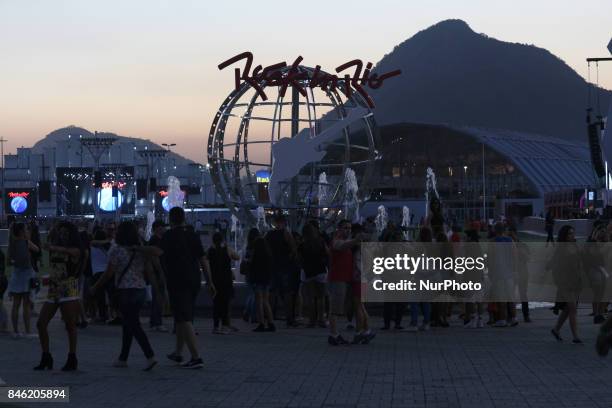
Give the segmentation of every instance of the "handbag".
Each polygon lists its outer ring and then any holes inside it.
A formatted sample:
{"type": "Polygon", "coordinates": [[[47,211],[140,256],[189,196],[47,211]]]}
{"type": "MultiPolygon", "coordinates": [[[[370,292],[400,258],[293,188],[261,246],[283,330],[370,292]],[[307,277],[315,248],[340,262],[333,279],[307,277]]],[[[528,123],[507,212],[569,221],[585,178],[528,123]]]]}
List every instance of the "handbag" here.
{"type": "Polygon", "coordinates": [[[29,281],[29,286],[31,290],[37,292],[40,290],[41,284],[40,279],[36,277],[32,277],[29,281]]]}

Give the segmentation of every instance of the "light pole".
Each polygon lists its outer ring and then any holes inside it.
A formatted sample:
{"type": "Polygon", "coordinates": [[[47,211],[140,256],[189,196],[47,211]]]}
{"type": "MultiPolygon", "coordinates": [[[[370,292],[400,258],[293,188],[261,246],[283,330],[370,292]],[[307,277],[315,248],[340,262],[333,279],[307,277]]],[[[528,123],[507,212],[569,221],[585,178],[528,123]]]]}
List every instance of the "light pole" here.
{"type": "Polygon", "coordinates": [[[0,181],[1,183],[2,200],[2,204],[0,207],[0,223],[4,223],[4,216],[5,194],[4,188],[5,186],[5,173],[4,150],[4,143],[9,141],[3,137],[0,137],[0,152],[2,168],[2,173],[0,181]]]}
{"type": "Polygon", "coordinates": [[[464,189],[463,187],[464,193],[464,217],[464,222],[466,221],[468,217],[467,212],[467,171],[468,167],[469,166],[465,165],[463,166],[464,172],[464,189]]]}

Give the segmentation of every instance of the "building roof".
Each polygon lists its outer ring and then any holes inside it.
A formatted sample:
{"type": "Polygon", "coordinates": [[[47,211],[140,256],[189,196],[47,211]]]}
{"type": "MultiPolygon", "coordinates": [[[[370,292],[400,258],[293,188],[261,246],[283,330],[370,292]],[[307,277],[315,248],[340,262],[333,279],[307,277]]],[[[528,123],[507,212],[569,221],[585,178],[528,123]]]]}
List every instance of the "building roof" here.
{"type": "Polygon", "coordinates": [[[541,194],[551,191],[569,188],[581,188],[597,186],[598,182],[592,166],[588,144],[575,143],[547,136],[506,130],[489,129],[465,126],[445,126],[467,135],[510,159],[534,184],[541,194]]]}

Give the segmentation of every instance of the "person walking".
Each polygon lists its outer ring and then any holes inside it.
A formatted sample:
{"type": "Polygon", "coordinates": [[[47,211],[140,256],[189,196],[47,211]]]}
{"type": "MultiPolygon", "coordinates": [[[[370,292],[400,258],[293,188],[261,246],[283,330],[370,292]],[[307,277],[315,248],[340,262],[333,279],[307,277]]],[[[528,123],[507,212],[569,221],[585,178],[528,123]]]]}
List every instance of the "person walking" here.
{"type": "Polygon", "coordinates": [[[573,338],[572,343],[580,345],[584,342],[578,337],[577,316],[577,308],[578,296],[582,287],[581,270],[582,272],[581,255],[578,246],[577,247],[574,230],[570,225],[565,225],[559,230],[556,249],[551,262],[549,266],[552,270],[553,278],[557,287],[557,299],[560,303],[561,312],[555,325],[550,331],[557,341],[563,341],[559,332],[568,318],[570,327],[573,338]]]}
{"type": "Polygon", "coordinates": [[[302,241],[298,248],[299,255],[303,273],[303,279],[302,291],[304,300],[308,310],[309,316],[308,327],[326,327],[325,316],[325,301],[326,291],[325,284],[327,277],[327,267],[329,260],[329,250],[323,239],[320,235],[317,228],[312,223],[308,223],[303,227],[302,236],[302,241]]]}
{"type": "MultiPolygon", "coordinates": [[[[152,256],[150,260],[152,268],[157,282],[159,291],[152,291],[151,297],[150,318],[150,328],[152,331],[163,332],[168,332],[168,328],[163,325],[163,310],[164,304],[159,297],[161,294],[165,293],[166,286],[164,281],[163,264],[161,260],[162,255],[158,257],[152,256]]],[[[155,220],[152,225],[152,231],[153,233],[147,245],[161,249],[161,244],[163,236],[166,231],[166,226],[164,222],[160,220],[155,220]]]]}
{"type": "Polygon", "coordinates": [[[273,289],[282,300],[285,307],[285,312],[287,327],[296,327],[300,325],[295,320],[296,314],[296,307],[297,288],[299,288],[299,274],[297,266],[297,250],[293,236],[287,229],[287,225],[286,218],[281,214],[277,214],[274,219],[274,229],[268,232],[265,237],[267,243],[272,255],[272,283],[273,289]]]}
{"type": "Polygon", "coordinates": [[[213,334],[228,334],[233,331],[230,324],[230,303],[234,293],[233,284],[234,278],[231,266],[232,260],[239,261],[240,257],[235,251],[227,246],[221,233],[216,231],[212,236],[213,245],[208,251],[208,259],[210,266],[210,271],[212,282],[216,290],[216,294],[213,300],[213,334]]]}
{"type": "Polygon", "coordinates": [[[18,329],[19,315],[20,308],[22,308],[24,327],[26,336],[31,337],[30,326],[30,319],[31,305],[30,298],[31,284],[35,277],[35,273],[32,265],[31,252],[37,253],[41,250],[30,241],[27,229],[25,223],[14,223],[11,227],[8,252],[9,256],[9,264],[13,266],[13,270],[8,285],[8,293],[13,299],[13,304],[11,314],[11,318],[14,338],[19,338],[24,336],[18,329]]]}
{"type": "Polygon", "coordinates": [[[163,234],[161,245],[163,255],[162,259],[169,299],[174,316],[176,327],[176,346],[174,351],[167,356],[171,360],[181,364],[182,368],[193,369],[202,368],[204,364],[199,353],[196,336],[193,325],[195,304],[201,285],[203,270],[209,288],[214,299],[216,291],[210,273],[208,261],[200,239],[193,229],[185,225],[185,214],[183,209],[179,207],[173,207],[169,212],[170,229],[163,234]],[[191,355],[191,359],[184,363],[182,353],[186,345],[191,355]]]}
{"type": "Polygon", "coordinates": [[[272,274],[271,270],[272,264],[271,254],[265,240],[260,234],[258,228],[253,228],[248,232],[247,245],[243,262],[243,268],[247,281],[253,289],[255,294],[255,306],[258,325],[253,331],[256,332],[275,332],[276,328],[273,321],[273,314],[270,302],[270,287],[272,279],[272,274]]]}
{"type": "MultiPolygon", "coordinates": [[[[90,259],[92,274],[92,282],[91,286],[94,287],[108,267],[108,252],[110,248],[110,243],[102,245],[90,245],[90,259]]],[[[105,285],[100,287],[93,295],[95,304],[96,314],[94,317],[94,322],[103,323],[108,320],[108,314],[107,293],[111,294],[108,290],[108,283],[105,285]]],[[[94,231],[93,240],[99,242],[106,241],[107,237],[103,229],[98,228],[94,231]]]]}
{"type": "Polygon", "coordinates": [[[92,288],[92,293],[103,287],[108,279],[114,278],[118,306],[122,316],[122,343],[120,355],[113,364],[114,367],[126,367],[132,342],[135,337],[147,360],[144,370],[149,371],[158,364],[147,336],[140,323],[140,312],[145,302],[146,294],[146,282],[145,255],[134,250],[141,245],[136,225],[130,221],[123,221],[118,227],[115,241],[116,245],[109,251],[109,261],[107,269],[97,282],[92,288]]]}
{"type": "Polygon", "coordinates": [[[76,356],[77,342],[77,323],[80,311],[79,276],[83,254],[78,230],[75,225],[67,221],[61,221],[49,234],[47,248],[49,255],[50,270],[49,279],[49,287],[46,301],[41,308],[37,322],[37,326],[42,352],[41,361],[35,370],[53,369],[53,359],[50,353],[48,327],[49,323],[59,308],[68,335],[69,351],[66,363],[63,367],[62,371],[75,371],[78,367],[78,361],[76,356]]]}
{"type": "Polygon", "coordinates": [[[344,345],[349,343],[340,334],[337,321],[339,317],[345,316],[345,297],[350,293],[353,276],[353,248],[360,243],[358,240],[351,237],[351,223],[347,220],[341,220],[333,237],[331,247],[331,258],[328,279],[329,298],[330,304],[329,327],[330,332],[328,339],[328,343],[333,346],[344,345]]]}

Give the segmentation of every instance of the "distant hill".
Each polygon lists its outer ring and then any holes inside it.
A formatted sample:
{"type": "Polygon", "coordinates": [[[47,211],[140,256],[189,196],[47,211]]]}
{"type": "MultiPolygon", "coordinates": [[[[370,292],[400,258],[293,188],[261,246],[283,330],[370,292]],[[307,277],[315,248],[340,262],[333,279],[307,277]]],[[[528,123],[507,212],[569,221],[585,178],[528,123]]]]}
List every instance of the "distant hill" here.
{"type": "MultiPolygon", "coordinates": [[[[45,148],[53,148],[58,141],[67,140],[70,134],[76,142],[81,134],[84,137],[93,137],[94,133],[86,129],[76,126],[71,125],[51,132],[42,139],[35,143],[31,150],[35,153],[43,153],[45,148]]],[[[132,151],[135,147],[139,150],[146,148],[152,150],[162,150],[164,147],[145,139],[117,135],[113,133],[98,132],[98,137],[113,137],[117,139],[113,145],[114,149],[118,146],[123,150],[132,151]]],[[[170,159],[174,159],[176,165],[187,165],[195,162],[177,154],[172,152],[166,156],[170,159]]],[[[92,165],[89,161],[91,156],[87,155],[85,157],[87,165],[92,165]]]]}
{"type": "MultiPolygon", "coordinates": [[[[474,32],[463,20],[446,20],[418,33],[396,47],[377,64],[376,71],[381,72],[402,69],[402,75],[390,80],[377,90],[370,90],[376,105],[376,119],[382,125],[406,122],[443,123],[515,130],[548,135],[573,141],[586,142],[585,114],[587,95],[586,81],[560,59],[544,49],[529,45],[504,42],[474,32]]],[[[602,111],[607,109],[612,93],[602,89],[601,96],[602,111]]]]}

